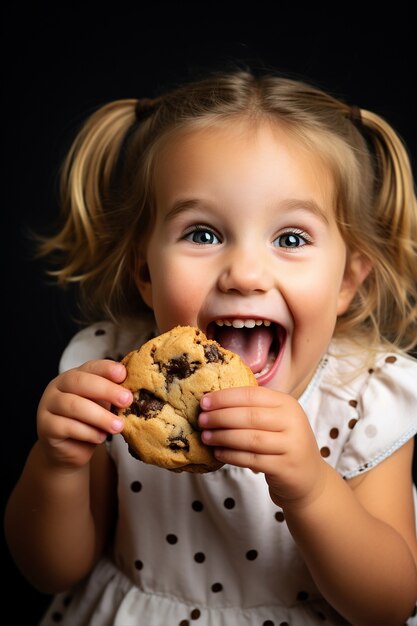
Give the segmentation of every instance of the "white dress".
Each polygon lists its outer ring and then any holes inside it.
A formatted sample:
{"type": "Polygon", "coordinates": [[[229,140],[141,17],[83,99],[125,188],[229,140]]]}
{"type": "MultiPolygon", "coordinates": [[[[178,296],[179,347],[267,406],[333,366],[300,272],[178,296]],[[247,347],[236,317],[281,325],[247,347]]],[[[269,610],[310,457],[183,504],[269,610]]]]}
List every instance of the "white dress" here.
{"type": "MultiPolygon", "coordinates": [[[[174,626],[300,626],[347,623],[321,597],[288,530],[282,510],[271,501],[263,474],[229,465],[209,474],[175,473],[140,462],[131,456],[121,435],[115,435],[107,445],[118,471],[119,516],[113,549],[109,555],[102,558],[87,580],[71,591],[56,595],[40,626],[174,626]]],[[[417,433],[417,360],[398,355],[381,354],[371,369],[363,371],[353,379],[350,375],[356,359],[343,359],[328,355],[321,363],[314,378],[300,400],[312,424],[322,456],[344,477],[348,479],[368,470],[381,462],[417,433]]],[[[142,343],[148,336],[145,328],[117,327],[108,321],[83,329],[72,340],[62,356],[59,370],[63,371],[92,358],[119,358],[142,343]]],[[[417,624],[415,615],[406,624],[417,624]]]]}

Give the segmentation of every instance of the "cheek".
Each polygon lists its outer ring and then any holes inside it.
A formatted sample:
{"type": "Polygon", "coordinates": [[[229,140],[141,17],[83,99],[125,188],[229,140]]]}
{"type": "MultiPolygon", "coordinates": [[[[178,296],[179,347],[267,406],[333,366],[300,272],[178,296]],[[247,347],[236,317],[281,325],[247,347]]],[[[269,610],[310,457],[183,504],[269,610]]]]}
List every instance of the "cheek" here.
{"type": "Polygon", "coordinates": [[[332,333],[336,322],[339,292],[341,283],[341,272],[330,272],[328,268],[320,268],[316,273],[302,272],[294,280],[287,284],[286,298],[294,320],[295,325],[308,327],[311,333],[319,332],[332,333]]]}
{"type": "Polygon", "coordinates": [[[155,317],[160,332],[164,332],[176,325],[196,325],[198,314],[205,299],[206,291],[201,280],[201,276],[197,276],[192,270],[190,263],[164,263],[160,261],[151,267],[151,272],[153,299],[153,308],[155,317]]]}

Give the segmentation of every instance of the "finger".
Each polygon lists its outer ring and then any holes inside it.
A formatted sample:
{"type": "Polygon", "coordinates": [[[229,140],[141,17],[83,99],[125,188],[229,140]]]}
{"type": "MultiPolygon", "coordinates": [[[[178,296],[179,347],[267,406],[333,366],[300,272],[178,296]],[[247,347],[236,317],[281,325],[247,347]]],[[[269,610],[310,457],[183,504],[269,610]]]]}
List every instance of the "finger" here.
{"type": "Polygon", "coordinates": [[[288,416],[280,414],[280,410],[275,407],[271,408],[267,407],[252,406],[244,407],[233,407],[225,409],[214,410],[200,413],[198,420],[201,429],[231,428],[254,429],[269,431],[281,431],[285,428],[288,416]]]}
{"type": "Polygon", "coordinates": [[[225,448],[215,448],[214,453],[215,457],[222,463],[250,469],[255,472],[261,472],[267,475],[276,472],[280,457],[275,455],[266,455],[250,452],[225,448]]]}
{"type": "Polygon", "coordinates": [[[110,359],[101,359],[95,360],[88,361],[76,369],[82,371],[104,377],[115,382],[119,383],[123,382],[126,377],[127,373],[125,366],[121,363],[110,359]]]}
{"type": "Polygon", "coordinates": [[[58,446],[69,440],[74,441],[91,444],[101,444],[107,438],[107,433],[102,430],[95,428],[89,424],[75,419],[70,419],[59,416],[53,416],[56,422],[54,436],[48,438],[51,446],[58,446]]]}
{"type": "Polygon", "coordinates": [[[93,428],[109,433],[116,433],[123,429],[123,420],[104,407],[95,402],[75,394],[57,394],[51,400],[48,409],[49,413],[55,416],[58,416],[77,421],[93,428]]]}
{"type": "Polygon", "coordinates": [[[286,437],[278,433],[268,431],[252,430],[251,429],[245,430],[240,429],[238,430],[226,429],[228,430],[213,430],[203,431],[201,434],[202,441],[208,445],[225,448],[265,455],[279,455],[284,453],[287,449],[286,442],[286,437]]]}
{"type": "Polygon", "coordinates": [[[70,370],[56,380],[57,389],[61,392],[69,394],[73,394],[97,401],[104,401],[119,407],[128,406],[133,400],[132,393],[127,389],[101,375],[94,374],[79,368],[70,370]]]}
{"type": "Polygon", "coordinates": [[[257,406],[270,407],[279,406],[287,395],[264,387],[247,386],[249,387],[239,387],[223,389],[205,394],[201,399],[200,404],[203,411],[214,410],[214,409],[247,406],[257,406]]]}

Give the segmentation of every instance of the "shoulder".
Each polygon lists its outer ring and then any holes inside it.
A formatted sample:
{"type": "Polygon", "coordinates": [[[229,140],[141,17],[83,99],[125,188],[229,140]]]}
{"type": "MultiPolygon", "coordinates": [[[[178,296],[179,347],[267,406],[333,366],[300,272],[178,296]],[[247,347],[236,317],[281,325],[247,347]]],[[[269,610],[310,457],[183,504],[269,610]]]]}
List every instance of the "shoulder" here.
{"type": "Polygon", "coordinates": [[[129,351],[136,348],[149,339],[153,333],[154,325],[151,319],[135,320],[126,318],[117,323],[110,321],[103,321],[94,323],[78,331],[72,338],[62,354],[59,365],[60,372],[76,367],[89,360],[107,358],[119,360],[129,351]]]}
{"type": "Polygon", "coordinates": [[[351,478],[374,467],[394,453],[417,433],[417,360],[401,353],[379,351],[370,360],[362,355],[335,350],[329,355],[327,366],[320,383],[320,398],[316,416],[317,430],[323,440],[328,439],[323,444],[326,450],[338,449],[337,458],[333,458],[334,465],[345,478],[351,478]],[[338,445],[331,439],[336,436],[338,445]]]}
{"type": "Polygon", "coordinates": [[[324,383],[331,386],[340,387],[340,396],[348,394],[351,398],[357,396],[358,403],[366,398],[367,406],[362,408],[370,408],[370,401],[382,403],[389,398],[397,403],[403,397],[414,402],[417,398],[417,360],[406,354],[381,350],[372,355],[351,352],[345,347],[335,346],[328,356],[328,364],[324,378],[324,383]]]}

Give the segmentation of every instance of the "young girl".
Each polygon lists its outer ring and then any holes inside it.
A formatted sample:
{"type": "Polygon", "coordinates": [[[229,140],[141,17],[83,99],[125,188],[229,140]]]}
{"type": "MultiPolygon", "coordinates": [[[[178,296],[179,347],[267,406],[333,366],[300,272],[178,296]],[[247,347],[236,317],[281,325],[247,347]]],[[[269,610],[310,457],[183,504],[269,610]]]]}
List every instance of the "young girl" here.
{"type": "Polygon", "coordinates": [[[414,436],[417,431],[417,362],[408,355],[417,337],[417,207],[410,167],[403,145],[391,127],[376,114],[349,106],[311,85],[275,76],[239,72],[216,75],[179,87],[153,100],[121,100],[105,105],[88,119],[68,155],[62,178],[62,200],[66,218],[60,233],[43,243],[42,253],[59,252],[58,282],[78,282],[85,314],[92,323],[78,332],[62,355],[59,376],[48,385],[40,401],[37,418],[39,436],[7,505],[6,529],[10,549],[21,571],[40,590],[57,594],[41,625],[106,626],[271,626],[325,624],[385,625],[416,624],[417,546],[411,468],[414,436]],[[257,375],[259,386],[208,393],[201,401],[201,436],[225,466],[209,474],[174,473],[133,459],[120,433],[124,425],[110,409],[130,405],[132,395],[120,386],[127,372],[117,360],[149,338],[178,324],[196,326],[243,357],[257,375]]]}

